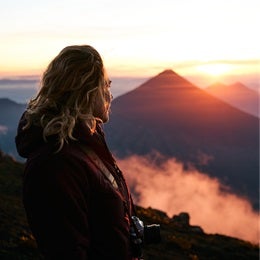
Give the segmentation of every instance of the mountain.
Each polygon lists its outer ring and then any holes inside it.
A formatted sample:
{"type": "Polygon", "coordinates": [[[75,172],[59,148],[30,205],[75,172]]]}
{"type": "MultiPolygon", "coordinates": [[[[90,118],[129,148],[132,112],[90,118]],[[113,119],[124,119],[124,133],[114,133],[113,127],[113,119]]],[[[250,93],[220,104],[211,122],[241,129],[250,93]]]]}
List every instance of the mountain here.
{"type": "Polygon", "coordinates": [[[137,88],[115,99],[112,104],[112,111],[109,123],[104,126],[109,146],[116,156],[125,157],[132,154],[145,155],[158,152],[167,158],[173,157],[184,163],[186,167],[194,167],[211,176],[219,178],[224,185],[228,185],[236,193],[249,198],[255,208],[259,208],[258,196],[259,188],[258,184],[259,164],[259,119],[246,113],[242,112],[207,93],[171,70],[167,70],[152,78],[137,88]]]}
{"type": "Polygon", "coordinates": [[[0,112],[1,110],[0,117],[0,148],[5,152],[12,155],[17,158],[19,158],[15,146],[14,138],[15,138],[17,126],[20,118],[22,114],[26,107],[26,105],[24,104],[19,104],[6,98],[0,98],[0,112]]]}
{"type": "MultiPolygon", "coordinates": [[[[178,259],[243,259],[258,259],[259,251],[259,247],[248,242],[238,239],[218,234],[206,234],[199,226],[191,226],[189,223],[189,213],[181,213],[170,218],[165,213],[155,209],[147,208],[137,207],[137,212],[139,217],[143,220],[145,224],[159,223],[161,226],[161,232],[162,242],[158,244],[145,245],[144,250],[144,255],[145,259],[163,260],[178,259]]],[[[22,187],[22,176],[24,165],[16,161],[11,157],[0,151],[0,246],[0,259],[5,260],[19,259],[23,260],[38,260],[43,259],[37,247],[28,225],[22,203],[22,197],[21,193],[22,187]]]]}
{"type": "Polygon", "coordinates": [[[205,89],[206,91],[214,96],[219,98],[224,101],[241,110],[250,114],[257,116],[259,116],[259,94],[255,91],[250,89],[241,83],[237,82],[237,83],[230,85],[225,85],[221,83],[216,83],[212,85],[205,89]]]}

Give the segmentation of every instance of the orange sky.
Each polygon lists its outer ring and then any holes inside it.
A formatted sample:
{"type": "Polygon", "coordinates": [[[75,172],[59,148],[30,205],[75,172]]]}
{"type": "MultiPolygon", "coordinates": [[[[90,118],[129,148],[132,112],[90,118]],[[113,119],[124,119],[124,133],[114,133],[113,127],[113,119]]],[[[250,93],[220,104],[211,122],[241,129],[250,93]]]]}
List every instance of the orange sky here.
{"type": "Polygon", "coordinates": [[[40,75],[50,61],[63,47],[73,44],[91,44],[100,52],[104,59],[107,69],[112,76],[152,76],[166,69],[170,68],[183,75],[196,76],[202,76],[214,81],[226,75],[237,75],[245,77],[252,77],[257,85],[260,68],[259,38],[257,33],[260,22],[259,14],[260,6],[260,0],[221,0],[215,1],[199,0],[195,1],[185,0],[180,1],[164,0],[151,0],[113,1],[97,0],[90,3],[83,0],[68,1],[48,0],[43,1],[21,0],[12,0],[1,3],[0,18],[1,25],[0,32],[1,41],[0,50],[0,77],[19,75],[40,75]]]}

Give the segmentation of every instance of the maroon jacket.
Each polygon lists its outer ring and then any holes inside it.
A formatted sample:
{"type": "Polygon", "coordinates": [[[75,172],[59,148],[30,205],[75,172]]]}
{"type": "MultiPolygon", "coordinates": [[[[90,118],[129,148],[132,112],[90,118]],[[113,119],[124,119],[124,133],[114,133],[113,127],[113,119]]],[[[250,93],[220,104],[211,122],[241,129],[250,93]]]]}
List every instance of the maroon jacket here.
{"type": "Polygon", "coordinates": [[[47,144],[42,137],[42,128],[34,126],[27,130],[22,130],[26,120],[22,117],[18,129],[18,133],[16,137],[16,144],[19,154],[27,159],[24,176],[23,200],[29,224],[36,239],[39,248],[46,259],[68,259],[75,260],[100,259],[127,260],[132,259],[129,235],[129,217],[132,213],[133,206],[123,175],[116,165],[114,160],[106,145],[103,133],[99,125],[95,134],[90,135],[88,129],[82,121],[75,126],[74,135],[78,140],[66,143],[60,152],[55,153],[56,148],[55,136],[49,137],[47,144]],[[83,145],[92,149],[102,160],[116,180],[119,188],[117,191],[102,173],[100,169],[93,164],[91,160],[80,147],[83,145]]]}

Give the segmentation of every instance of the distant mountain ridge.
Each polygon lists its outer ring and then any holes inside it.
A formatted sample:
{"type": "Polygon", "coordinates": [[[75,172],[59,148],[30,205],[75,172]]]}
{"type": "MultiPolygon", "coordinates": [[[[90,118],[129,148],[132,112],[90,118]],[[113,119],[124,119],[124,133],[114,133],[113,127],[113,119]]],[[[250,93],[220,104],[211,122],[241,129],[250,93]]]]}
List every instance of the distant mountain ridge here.
{"type": "Polygon", "coordinates": [[[11,79],[5,78],[7,79],[0,79],[0,85],[7,85],[22,84],[35,83],[35,84],[39,82],[39,79],[11,79]]]}
{"type": "Polygon", "coordinates": [[[250,89],[243,84],[239,82],[230,85],[226,85],[221,83],[216,83],[212,85],[205,89],[207,92],[215,96],[241,110],[248,113],[253,115],[259,117],[259,100],[260,94],[255,91],[251,89],[250,89]]]}
{"type": "Polygon", "coordinates": [[[185,163],[186,166],[192,165],[201,171],[217,177],[224,183],[231,186],[233,190],[241,195],[248,196],[255,207],[259,207],[258,201],[259,145],[259,120],[255,117],[240,111],[207,93],[176,73],[170,70],[166,70],[142,84],[137,88],[115,99],[112,105],[112,112],[109,124],[105,125],[105,130],[110,147],[117,156],[124,157],[133,154],[145,155],[157,151],[166,157],[173,157],[185,163]]]}

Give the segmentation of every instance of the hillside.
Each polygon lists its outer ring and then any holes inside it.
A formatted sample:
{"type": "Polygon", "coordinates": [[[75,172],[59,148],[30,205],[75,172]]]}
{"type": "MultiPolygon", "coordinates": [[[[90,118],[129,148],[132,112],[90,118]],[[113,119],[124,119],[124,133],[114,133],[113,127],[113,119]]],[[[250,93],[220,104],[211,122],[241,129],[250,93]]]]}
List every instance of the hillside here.
{"type": "Polygon", "coordinates": [[[144,155],[150,154],[156,151],[169,158],[173,157],[182,162],[188,167],[193,167],[211,176],[216,177],[238,194],[249,198],[255,208],[259,207],[258,195],[259,153],[259,119],[241,111],[207,93],[171,70],[167,70],[152,78],[137,88],[115,99],[112,104],[112,111],[110,122],[104,126],[110,148],[117,156],[122,158],[133,154],[144,155]]]}
{"type": "MultiPolygon", "coordinates": [[[[216,234],[205,234],[201,228],[196,226],[189,226],[188,214],[184,213],[170,218],[164,213],[154,209],[137,207],[138,216],[147,224],[158,223],[161,225],[162,242],[160,244],[146,245],[144,251],[145,260],[196,259],[219,259],[223,260],[236,259],[249,259],[251,260],[258,259],[259,247],[238,239],[216,234]]],[[[11,157],[0,152],[0,253],[0,259],[5,260],[13,260],[17,259],[24,260],[33,260],[42,259],[37,248],[34,240],[29,230],[21,200],[22,178],[23,164],[14,161],[11,157]]]]}
{"type": "Polygon", "coordinates": [[[260,117],[259,116],[259,94],[255,91],[250,89],[241,83],[238,82],[231,85],[225,85],[220,83],[216,83],[212,85],[205,89],[206,91],[214,96],[219,98],[224,101],[241,110],[252,115],[260,117]]]}

